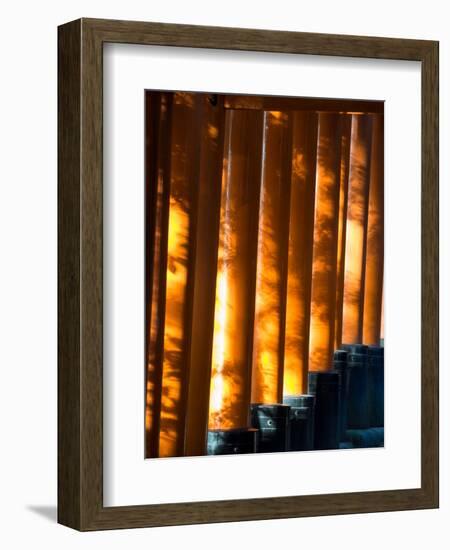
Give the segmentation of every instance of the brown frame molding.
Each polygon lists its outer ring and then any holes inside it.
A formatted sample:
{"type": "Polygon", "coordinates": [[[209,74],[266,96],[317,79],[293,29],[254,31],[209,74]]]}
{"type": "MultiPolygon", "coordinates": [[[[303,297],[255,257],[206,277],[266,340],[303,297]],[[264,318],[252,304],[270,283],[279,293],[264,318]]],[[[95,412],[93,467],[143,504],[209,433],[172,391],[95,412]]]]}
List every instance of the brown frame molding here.
{"type": "Polygon", "coordinates": [[[82,531],[104,529],[173,525],[433,508],[438,506],[438,128],[438,42],[418,40],[333,35],[91,19],[81,19],[61,26],[58,30],[58,348],[58,522],[82,531]],[[102,418],[102,85],[103,45],[110,42],[303,54],[420,61],[422,65],[422,434],[422,483],[419,489],[222,501],[119,507],[103,507],[102,418]]]}

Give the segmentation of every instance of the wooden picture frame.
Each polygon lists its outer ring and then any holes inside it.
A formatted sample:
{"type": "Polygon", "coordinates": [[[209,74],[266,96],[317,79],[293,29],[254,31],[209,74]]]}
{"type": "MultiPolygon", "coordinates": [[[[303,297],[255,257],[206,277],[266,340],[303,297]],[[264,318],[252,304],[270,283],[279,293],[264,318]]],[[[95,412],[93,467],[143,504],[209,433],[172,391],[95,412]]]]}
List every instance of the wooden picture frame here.
{"type": "Polygon", "coordinates": [[[158,526],[418,509],[438,507],[438,169],[438,44],[432,41],[333,35],[91,19],[82,19],[60,26],[58,30],[58,304],[58,522],[82,531],[105,529],[158,526]],[[237,500],[111,507],[103,507],[102,315],[103,309],[102,282],[102,76],[103,46],[105,42],[125,43],[266,52],[417,61],[421,62],[422,88],[422,267],[421,460],[421,488],[414,489],[237,500]]]}

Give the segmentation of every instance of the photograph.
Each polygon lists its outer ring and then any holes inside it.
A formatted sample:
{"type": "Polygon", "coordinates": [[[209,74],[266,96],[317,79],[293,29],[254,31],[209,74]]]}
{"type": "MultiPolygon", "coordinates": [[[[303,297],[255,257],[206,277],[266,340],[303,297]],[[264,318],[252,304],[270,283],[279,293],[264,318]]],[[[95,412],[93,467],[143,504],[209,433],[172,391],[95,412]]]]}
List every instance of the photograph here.
{"type": "Polygon", "coordinates": [[[353,449],[384,446],[384,102],[371,100],[223,94],[207,92],[145,90],[145,365],[145,458],[353,449]]]}

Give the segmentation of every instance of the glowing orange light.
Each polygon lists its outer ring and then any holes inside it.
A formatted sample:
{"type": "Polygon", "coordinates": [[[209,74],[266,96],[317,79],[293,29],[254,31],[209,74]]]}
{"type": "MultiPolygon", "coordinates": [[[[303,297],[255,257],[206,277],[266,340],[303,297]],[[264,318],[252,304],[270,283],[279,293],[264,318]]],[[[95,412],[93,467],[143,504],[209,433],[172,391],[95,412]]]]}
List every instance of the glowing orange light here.
{"type": "MultiPolygon", "coordinates": [[[[225,418],[226,414],[223,410],[224,404],[232,401],[231,392],[232,380],[229,380],[225,371],[225,367],[227,358],[226,350],[227,340],[227,311],[230,307],[228,296],[228,275],[226,264],[220,257],[222,268],[218,270],[217,280],[216,303],[214,326],[213,355],[212,359],[213,367],[213,372],[211,380],[210,401],[210,427],[227,427],[229,423],[225,418]]],[[[226,243],[223,248],[226,249],[226,243]]]]}
{"type": "Polygon", "coordinates": [[[249,339],[252,318],[250,305],[254,297],[254,275],[252,258],[255,236],[252,232],[252,215],[257,207],[257,190],[260,181],[252,172],[250,158],[255,165],[258,161],[253,148],[256,140],[261,139],[257,132],[259,113],[236,110],[229,110],[226,115],[225,124],[225,148],[223,169],[218,264],[212,362],[209,419],[209,429],[216,429],[246,427],[248,423],[250,395],[250,368],[249,361],[251,346],[249,339]]]}
{"type": "Polygon", "coordinates": [[[187,280],[187,248],[189,232],[189,218],[187,214],[172,196],[170,201],[169,222],[168,253],[167,259],[168,263],[166,281],[166,300],[163,373],[163,389],[161,401],[160,456],[174,456],[177,451],[177,444],[178,404],[181,398],[182,378],[180,371],[182,358],[184,337],[184,325],[183,320],[185,304],[185,295],[187,280]]]}
{"type": "Polygon", "coordinates": [[[371,125],[372,121],[370,115],[352,115],[352,125],[350,159],[348,201],[345,258],[342,341],[346,343],[362,343],[362,321],[365,250],[367,207],[369,184],[371,133],[371,125]]]}
{"type": "Polygon", "coordinates": [[[159,456],[176,456],[183,453],[183,430],[182,426],[184,414],[182,403],[182,392],[183,384],[186,380],[185,339],[185,314],[188,271],[187,267],[188,259],[190,220],[189,216],[190,204],[189,169],[189,133],[194,103],[192,94],[178,93],[174,95],[172,135],[170,195],[168,229],[164,343],[160,423],[159,456]]]}

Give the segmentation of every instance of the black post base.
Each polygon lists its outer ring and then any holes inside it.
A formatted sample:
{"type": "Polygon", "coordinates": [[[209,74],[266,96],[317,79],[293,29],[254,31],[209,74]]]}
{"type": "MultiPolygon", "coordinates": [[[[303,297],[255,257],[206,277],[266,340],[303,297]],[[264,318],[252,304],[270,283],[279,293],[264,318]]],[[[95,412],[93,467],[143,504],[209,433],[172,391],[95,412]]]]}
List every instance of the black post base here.
{"type": "Polygon", "coordinates": [[[325,371],[323,372],[309,372],[308,376],[309,384],[309,393],[315,395],[316,402],[315,407],[314,440],[314,450],[336,449],[339,448],[341,422],[340,417],[340,376],[338,372],[332,371],[325,371]]]}
{"type": "Polygon", "coordinates": [[[252,427],[259,429],[259,435],[258,452],[274,452],[287,451],[289,443],[289,421],[290,407],[282,404],[251,404],[251,417],[252,427]]]}
{"type": "Polygon", "coordinates": [[[258,430],[251,428],[235,428],[237,429],[209,430],[207,437],[207,455],[245,454],[257,452],[257,442],[258,430]]]}
{"type": "Polygon", "coordinates": [[[313,395],[304,394],[293,396],[283,396],[283,403],[291,407],[290,414],[290,424],[289,451],[295,451],[313,450],[314,445],[314,406],[315,400],[313,395]]]}

